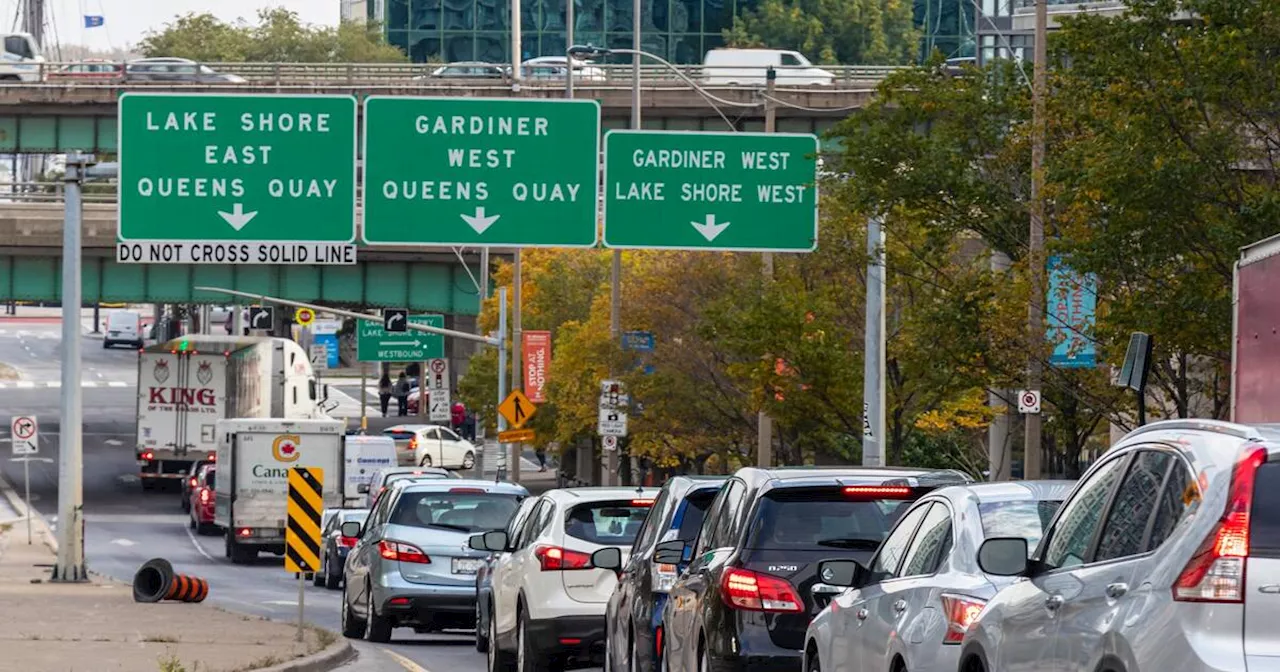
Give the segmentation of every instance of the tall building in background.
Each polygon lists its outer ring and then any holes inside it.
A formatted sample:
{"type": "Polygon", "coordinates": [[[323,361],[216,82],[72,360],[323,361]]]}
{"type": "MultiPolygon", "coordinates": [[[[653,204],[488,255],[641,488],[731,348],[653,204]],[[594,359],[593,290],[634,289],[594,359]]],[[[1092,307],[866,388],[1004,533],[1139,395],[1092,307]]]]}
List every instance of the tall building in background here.
{"type": "Polygon", "coordinates": [[[344,22],[353,22],[364,23],[369,17],[369,0],[340,0],[340,20],[344,22]]]}
{"type": "MultiPolygon", "coordinates": [[[[403,49],[415,63],[429,60],[509,62],[509,0],[365,0],[367,16],[383,24],[388,42],[403,49]]],[[[707,50],[724,46],[723,32],[732,26],[735,14],[755,7],[759,0],[641,0],[642,48],[677,63],[700,63],[707,50]]],[[[913,7],[917,24],[924,32],[920,54],[926,55],[936,48],[949,58],[973,57],[976,46],[974,0],[915,0],[913,7]]],[[[632,47],[632,0],[571,0],[575,3],[575,43],[617,48],[632,47]]],[[[522,59],[540,56],[563,56],[566,44],[565,0],[522,0],[522,59]]]]}
{"type": "MultiPolygon", "coordinates": [[[[981,4],[977,18],[976,31],[979,47],[976,54],[979,65],[997,58],[1013,58],[1030,62],[1033,54],[1033,39],[1035,19],[1035,0],[975,0],[981,4]]],[[[1050,30],[1057,29],[1060,18],[1082,14],[1113,16],[1122,14],[1126,9],[1126,4],[1118,0],[1083,1],[1078,0],[1048,0],[1048,26],[1050,30]]]]}

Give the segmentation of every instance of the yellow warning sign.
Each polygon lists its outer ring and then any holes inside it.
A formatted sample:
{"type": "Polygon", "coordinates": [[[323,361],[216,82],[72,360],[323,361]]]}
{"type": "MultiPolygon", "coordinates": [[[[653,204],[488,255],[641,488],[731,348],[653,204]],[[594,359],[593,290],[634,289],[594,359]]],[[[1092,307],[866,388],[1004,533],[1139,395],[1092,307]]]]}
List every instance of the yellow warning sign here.
{"type": "Polygon", "coordinates": [[[533,441],[535,437],[535,432],[531,429],[519,429],[515,430],[511,430],[498,433],[498,441],[501,443],[525,443],[533,441]]]}
{"type": "Polygon", "coordinates": [[[306,308],[298,308],[295,312],[295,319],[296,323],[302,326],[308,326],[315,320],[315,313],[312,309],[306,308]]]}
{"type": "Polygon", "coordinates": [[[288,471],[287,524],[285,539],[285,570],[290,573],[318,573],[320,566],[321,518],[324,507],[322,493],[323,485],[323,468],[294,467],[288,471]]]}
{"type": "Polygon", "coordinates": [[[513,390],[498,407],[498,412],[507,420],[510,429],[520,429],[536,413],[536,406],[519,390],[513,390]]]}

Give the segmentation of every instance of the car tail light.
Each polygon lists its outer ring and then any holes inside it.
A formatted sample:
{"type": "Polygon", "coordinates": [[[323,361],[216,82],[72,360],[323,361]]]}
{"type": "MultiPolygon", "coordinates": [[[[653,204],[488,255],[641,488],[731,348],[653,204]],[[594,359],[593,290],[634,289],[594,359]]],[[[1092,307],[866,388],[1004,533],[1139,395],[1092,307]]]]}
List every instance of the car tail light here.
{"type": "Polygon", "coordinates": [[[663,642],[664,630],[662,625],[660,623],[655,630],[655,661],[660,661],[663,650],[663,642]]]}
{"type": "Polygon", "coordinates": [[[200,502],[203,504],[207,504],[209,500],[209,489],[201,489],[199,496],[200,502]]]}
{"type": "Polygon", "coordinates": [[[154,460],[154,452],[150,450],[146,450],[140,454],[140,459],[147,461],[154,460]]]}
{"type": "Polygon", "coordinates": [[[728,568],[721,579],[721,588],[722,598],[728,606],[739,609],[771,612],[802,613],[805,607],[794,587],[785,579],[740,568],[728,568]]]}
{"type": "Polygon", "coordinates": [[[635,507],[651,507],[655,500],[652,498],[643,498],[639,499],[635,499],[631,500],[631,505],[635,507]]]}
{"type": "Polygon", "coordinates": [[[338,538],[338,544],[343,547],[350,548],[355,546],[358,540],[358,537],[349,537],[340,535],[338,538]]]}
{"type": "Polygon", "coordinates": [[[651,588],[652,592],[663,593],[669,592],[674,585],[678,577],[678,572],[677,565],[662,563],[651,563],[651,569],[652,583],[651,588]]]}
{"type": "Polygon", "coordinates": [[[411,602],[409,598],[403,597],[398,597],[396,598],[392,598],[389,602],[390,605],[397,606],[408,606],[411,602]]]}
{"type": "Polygon", "coordinates": [[[534,549],[534,555],[539,559],[542,571],[560,571],[590,569],[590,554],[570,550],[555,546],[539,546],[534,549]]]}
{"type": "Polygon", "coordinates": [[[1245,561],[1250,552],[1249,528],[1256,472],[1267,459],[1266,449],[1259,446],[1248,449],[1238,460],[1233,470],[1225,511],[1213,531],[1201,544],[1173,585],[1173,597],[1176,601],[1199,602],[1243,602],[1245,561]]]}
{"type": "Polygon", "coordinates": [[[981,612],[985,605],[985,601],[970,597],[953,595],[941,595],[943,610],[947,619],[947,628],[943,639],[944,644],[960,644],[968,628],[981,612]]]}
{"type": "Polygon", "coordinates": [[[210,454],[207,459],[211,462],[216,462],[216,454],[210,454]]]}
{"type": "Polygon", "coordinates": [[[407,543],[384,540],[378,543],[379,554],[382,558],[402,562],[422,564],[430,564],[430,558],[417,547],[407,543]]]}
{"type": "Polygon", "coordinates": [[[195,487],[197,483],[197,479],[194,477],[190,478],[189,477],[188,483],[189,487],[193,488],[195,487]]]}
{"type": "Polygon", "coordinates": [[[409,439],[408,445],[408,449],[412,451],[417,449],[418,443],[418,439],[415,437],[409,439]]]}
{"type": "Polygon", "coordinates": [[[913,494],[912,488],[908,486],[869,486],[849,486],[843,488],[843,493],[848,496],[860,498],[879,499],[901,499],[909,497],[913,494]]]}
{"type": "Polygon", "coordinates": [[[247,537],[251,536],[253,532],[251,528],[242,528],[238,530],[237,535],[243,537],[247,537]]]}

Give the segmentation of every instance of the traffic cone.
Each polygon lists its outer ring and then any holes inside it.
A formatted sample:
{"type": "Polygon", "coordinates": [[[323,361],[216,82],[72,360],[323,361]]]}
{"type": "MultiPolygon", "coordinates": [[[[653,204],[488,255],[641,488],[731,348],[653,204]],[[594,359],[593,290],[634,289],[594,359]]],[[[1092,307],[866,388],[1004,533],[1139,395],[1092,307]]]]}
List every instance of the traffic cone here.
{"type": "Polygon", "coordinates": [[[163,558],[155,558],[142,565],[135,574],[132,586],[135,601],[142,603],[154,603],[163,600],[169,600],[194,603],[202,602],[208,596],[208,584],[204,579],[175,573],[170,563],[163,558]]]}

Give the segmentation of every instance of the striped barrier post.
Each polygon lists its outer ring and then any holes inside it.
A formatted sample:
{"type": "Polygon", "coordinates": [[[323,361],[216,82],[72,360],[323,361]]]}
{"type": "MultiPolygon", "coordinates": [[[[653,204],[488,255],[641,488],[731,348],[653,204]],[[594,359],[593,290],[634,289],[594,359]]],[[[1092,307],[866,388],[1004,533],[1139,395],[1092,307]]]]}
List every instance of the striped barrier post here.
{"type": "Polygon", "coordinates": [[[297,642],[303,641],[304,617],[305,575],[320,571],[320,560],[321,524],[323,508],[323,469],[314,467],[295,467],[288,471],[287,522],[285,537],[285,570],[297,574],[299,583],[297,642]]]}

